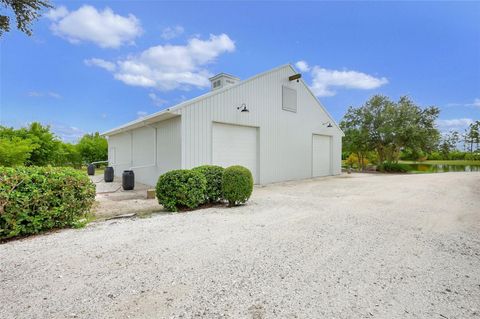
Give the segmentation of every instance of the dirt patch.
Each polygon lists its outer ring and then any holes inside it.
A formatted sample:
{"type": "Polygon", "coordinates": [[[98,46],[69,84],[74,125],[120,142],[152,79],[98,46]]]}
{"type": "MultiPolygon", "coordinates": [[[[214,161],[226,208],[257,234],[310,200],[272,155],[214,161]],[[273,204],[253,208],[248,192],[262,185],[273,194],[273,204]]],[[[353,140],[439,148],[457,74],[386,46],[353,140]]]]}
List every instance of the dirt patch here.
{"type": "Polygon", "coordinates": [[[157,199],[147,199],[147,190],[151,188],[150,186],[139,183],[135,184],[134,190],[124,191],[121,184],[121,179],[117,177],[110,183],[105,183],[103,180],[103,176],[92,176],[91,179],[95,184],[97,190],[96,201],[92,209],[92,212],[96,219],[102,220],[121,215],[130,214],[137,214],[142,216],[148,214],[163,211],[163,207],[159,205],[157,199]]]}

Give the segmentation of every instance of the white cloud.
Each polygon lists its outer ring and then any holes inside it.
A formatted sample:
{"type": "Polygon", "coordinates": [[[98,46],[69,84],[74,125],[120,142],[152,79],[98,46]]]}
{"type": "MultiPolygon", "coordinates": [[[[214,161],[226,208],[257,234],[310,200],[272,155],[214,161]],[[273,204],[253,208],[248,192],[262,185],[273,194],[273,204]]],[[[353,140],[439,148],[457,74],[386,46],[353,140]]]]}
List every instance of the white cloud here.
{"type": "Polygon", "coordinates": [[[27,94],[28,96],[33,97],[40,97],[44,96],[44,93],[36,91],[29,91],[27,94]]]}
{"type": "Polygon", "coordinates": [[[72,126],[62,123],[50,123],[51,128],[53,133],[59,137],[62,141],[67,142],[75,142],[79,140],[86,132],[74,126],[72,126]]]}
{"type": "Polygon", "coordinates": [[[384,77],[379,78],[362,72],[351,70],[333,70],[324,68],[317,66],[310,67],[306,61],[301,60],[294,65],[302,72],[310,72],[312,79],[311,89],[316,96],[333,96],[337,93],[333,88],[354,89],[368,90],[377,88],[388,83],[388,79],[384,77]]]}
{"type": "Polygon", "coordinates": [[[31,91],[27,92],[27,95],[31,97],[48,97],[58,99],[62,98],[62,97],[59,93],[53,92],[46,92],[34,91],[31,91]]]}
{"type": "Polygon", "coordinates": [[[53,21],[57,21],[62,18],[68,15],[68,9],[64,6],[60,6],[60,7],[49,10],[45,15],[47,18],[53,21]]]}
{"type": "Polygon", "coordinates": [[[208,87],[210,84],[208,78],[213,75],[206,69],[207,65],[215,61],[217,57],[226,52],[233,52],[235,49],[235,43],[225,34],[211,35],[208,40],[202,40],[198,38],[193,38],[188,41],[186,45],[160,45],[149,48],[137,55],[130,56],[125,59],[116,61],[117,68],[113,72],[114,78],[123,82],[128,85],[154,88],[165,91],[171,90],[179,88],[183,89],[187,89],[192,86],[197,87],[208,87]]]}
{"type": "Polygon", "coordinates": [[[310,68],[307,62],[302,60],[301,60],[297,62],[296,61],[295,65],[300,72],[306,72],[310,71],[310,68]]]}
{"type": "Polygon", "coordinates": [[[137,113],[137,117],[140,118],[142,118],[148,115],[148,113],[144,111],[138,111],[137,113]]]}
{"type": "Polygon", "coordinates": [[[474,103],[470,103],[466,105],[469,106],[480,108],[480,98],[475,98],[473,102],[474,103]]]}
{"type": "Polygon", "coordinates": [[[84,62],[87,66],[97,66],[106,70],[112,72],[116,69],[116,65],[112,62],[97,58],[92,58],[90,59],[85,59],[84,62]]]}
{"type": "Polygon", "coordinates": [[[177,104],[181,103],[187,100],[187,97],[185,95],[181,95],[177,98],[176,99],[177,104]]]}
{"type": "Polygon", "coordinates": [[[53,21],[51,29],[55,34],[66,39],[71,43],[92,42],[103,48],[117,48],[124,44],[132,44],[134,39],[143,32],[138,19],[133,15],[123,16],[115,14],[112,9],[107,7],[102,11],[98,11],[95,7],[88,5],[84,5],[77,10],[69,12],[64,6],[49,11],[46,16],[53,21]]]}
{"type": "Polygon", "coordinates": [[[161,37],[166,40],[169,40],[175,38],[179,36],[184,33],[184,28],[181,26],[176,26],[174,27],[168,27],[162,30],[161,37]]]}
{"type": "Polygon", "coordinates": [[[384,77],[378,78],[368,74],[351,70],[331,70],[319,67],[320,66],[314,66],[311,71],[312,77],[312,91],[318,96],[332,96],[337,93],[332,89],[335,87],[349,89],[357,89],[368,90],[377,88],[388,83],[388,79],[384,77]]]}
{"type": "Polygon", "coordinates": [[[460,118],[458,119],[437,120],[437,124],[440,128],[447,129],[460,129],[468,127],[472,122],[473,124],[473,120],[469,118],[460,118]]]}
{"type": "Polygon", "coordinates": [[[48,96],[53,98],[60,99],[61,97],[61,95],[55,92],[48,92],[47,94],[48,96]]]}
{"type": "Polygon", "coordinates": [[[448,107],[461,107],[480,108],[480,98],[475,98],[472,103],[449,103],[445,105],[448,107]]]}
{"type": "Polygon", "coordinates": [[[157,106],[161,106],[165,104],[167,101],[159,97],[154,93],[149,93],[148,95],[151,100],[152,100],[153,104],[157,106]]]}

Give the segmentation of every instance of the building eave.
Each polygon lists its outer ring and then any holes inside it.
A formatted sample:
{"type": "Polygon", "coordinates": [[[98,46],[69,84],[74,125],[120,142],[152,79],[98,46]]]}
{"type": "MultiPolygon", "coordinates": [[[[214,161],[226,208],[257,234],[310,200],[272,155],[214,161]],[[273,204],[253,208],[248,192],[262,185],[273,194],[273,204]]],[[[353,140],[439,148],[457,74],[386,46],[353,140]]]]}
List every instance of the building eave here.
{"type": "Polygon", "coordinates": [[[178,112],[175,112],[170,109],[167,109],[160,112],[155,113],[127,123],[123,125],[100,134],[102,136],[109,136],[122,133],[128,131],[141,127],[150,125],[179,116],[178,112]]]}

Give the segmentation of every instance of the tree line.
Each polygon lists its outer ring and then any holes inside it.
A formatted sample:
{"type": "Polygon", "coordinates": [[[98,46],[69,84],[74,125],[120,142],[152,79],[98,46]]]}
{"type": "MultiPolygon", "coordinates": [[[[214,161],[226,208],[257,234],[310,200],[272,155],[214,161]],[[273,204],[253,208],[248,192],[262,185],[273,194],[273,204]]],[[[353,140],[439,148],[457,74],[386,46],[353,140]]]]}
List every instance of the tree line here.
{"type": "Polygon", "coordinates": [[[463,143],[463,151],[472,153],[480,150],[480,121],[478,120],[470,124],[469,127],[465,129],[463,133],[453,130],[449,132],[445,135],[440,148],[444,153],[448,153],[449,151],[457,149],[459,144],[463,143]]]}
{"type": "MultiPolygon", "coordinates": [[[[407,96],[402,97],[396,102],[383,95],[375,95],[360,107],[350,107],[339,125],[344,132],[342,157],[347,160],[350,156],[350,162],[355,161],[360,169],[365,169],[368,163],[374,163],[379,165],[397,163],[401,159],[419,160],[432,159],[461,159],[459,158],[449,158],[450,154],[457,151],[459,141],[457,133],[442,135],[436,124],[440,112],[439,108],[432,106],[423,108],[417,105],[407,96]]],[[[480,121],[476,121],[470,127],[466,134],[472,155],[471,159],[480,159],[480,154],[474,154],[474,144],[479,152],[478,145],[480,137],[480,121]]]]}
{"type": "Polygon", "coordinates": [[[64,142],[53,133],[50,128],[37,122],[33,122],[29,126],[17,129],[9,127],[0,126],[0,166],[17,166],[21,165],[30,166],[70,166],[78,168],[85,164],[97,161],[107,160],[108,156],[108,147],[107,140],[98,133],[86,134],[75,144],[64,142]]]}

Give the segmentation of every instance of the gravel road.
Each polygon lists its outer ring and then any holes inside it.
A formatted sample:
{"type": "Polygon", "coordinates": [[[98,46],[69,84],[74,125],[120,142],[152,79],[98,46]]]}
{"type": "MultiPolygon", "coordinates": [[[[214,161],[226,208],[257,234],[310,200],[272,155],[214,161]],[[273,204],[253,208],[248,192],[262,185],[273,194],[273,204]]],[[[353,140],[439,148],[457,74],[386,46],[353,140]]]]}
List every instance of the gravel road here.
{"type": "Polygon", "coordinates": [[[246,206],[234,208],[211,208],[193,212],[176,214],[156,214],[149,218],[120,220],[94,223],[83,229],[62,231],[10,242],[0,245],[0,318],[440,318],[480,318],[480,173],[445,173],[419,175],[394,175],[356,174],[271,185],[255,189],[253,198],[246,206]]]}

